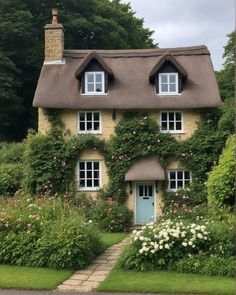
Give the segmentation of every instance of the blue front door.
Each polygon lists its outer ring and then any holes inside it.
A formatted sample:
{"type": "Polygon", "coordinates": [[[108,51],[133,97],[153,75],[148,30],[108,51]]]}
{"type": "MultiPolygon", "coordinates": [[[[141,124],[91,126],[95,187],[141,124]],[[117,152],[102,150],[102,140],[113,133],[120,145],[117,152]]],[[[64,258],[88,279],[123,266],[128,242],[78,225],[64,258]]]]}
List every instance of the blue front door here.
{"type": "Polygon", "coordinates": [[[136,186],[136,224],[145,224],[154,221],[155,211],[154,212],[155,207],[154,200],[154,183],[137,183],[136,186]]]}

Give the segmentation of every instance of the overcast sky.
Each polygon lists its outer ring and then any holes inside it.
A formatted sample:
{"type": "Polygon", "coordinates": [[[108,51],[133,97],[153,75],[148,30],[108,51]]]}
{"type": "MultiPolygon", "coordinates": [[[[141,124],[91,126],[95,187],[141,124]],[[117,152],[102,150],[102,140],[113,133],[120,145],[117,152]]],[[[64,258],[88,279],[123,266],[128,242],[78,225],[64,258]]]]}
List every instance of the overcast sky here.
{"type": "Polygon", "coordinates": [[[140,18],[144,18],[145,26],[155,31],[153,36],[156,43],[159,43],[159,47],[175,47],[199,45],[205,44],[210,51],[215,70],[221,70],[223,61],[222,57],[223,51],[223,47],[227,42],[226,34],[234,30],[235,24],[235,0],[152,0],[121,0],[126,3],[130,2],[132,9],[136,12],[136,16],[140,18]]]}

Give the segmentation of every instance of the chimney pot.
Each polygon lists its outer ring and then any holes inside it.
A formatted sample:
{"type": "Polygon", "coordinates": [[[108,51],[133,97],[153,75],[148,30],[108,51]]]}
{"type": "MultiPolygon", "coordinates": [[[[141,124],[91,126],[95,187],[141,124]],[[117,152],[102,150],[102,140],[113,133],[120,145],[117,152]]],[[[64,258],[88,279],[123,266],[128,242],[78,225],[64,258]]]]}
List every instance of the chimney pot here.
{"type": "Polygon", "coordinates": [[[58,17],[57,19],[58,15],[58,9],[56,8],[52,8],[52,24],[58,24],[58,17]]]}

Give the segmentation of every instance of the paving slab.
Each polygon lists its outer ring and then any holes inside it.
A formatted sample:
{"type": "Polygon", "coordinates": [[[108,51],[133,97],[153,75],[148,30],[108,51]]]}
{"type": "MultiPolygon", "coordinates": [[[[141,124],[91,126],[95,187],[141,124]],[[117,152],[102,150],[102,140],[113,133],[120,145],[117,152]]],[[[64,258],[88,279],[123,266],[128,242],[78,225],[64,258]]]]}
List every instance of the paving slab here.
{"type": "Polygon", "coordinates": [[[129,235],[123,241],[118,244],[112,246],[105,250],[103,254],[99,255],[92,263],[92,264],[85,268],[81,270],[77,270],[71,277],[58,286],[57,291],[62,291],[87,292],[91,292],[98,287],[101,282],[107,277],[115,265],[118,258],[123,248],[129,241],[129,235]]]}

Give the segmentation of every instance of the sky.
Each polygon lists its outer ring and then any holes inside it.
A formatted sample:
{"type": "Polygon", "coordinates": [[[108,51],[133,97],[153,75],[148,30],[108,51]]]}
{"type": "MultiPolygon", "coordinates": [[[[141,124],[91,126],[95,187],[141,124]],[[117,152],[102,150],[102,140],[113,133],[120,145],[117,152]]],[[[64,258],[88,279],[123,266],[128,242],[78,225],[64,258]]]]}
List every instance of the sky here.
{"type": "Polygon", "coordinates": [[[226,35],[234,30],[235,26],[235,4],[236,0],[152,0],[123,0],[120,2],[128,3],[130,2],[132,10],[136,12],[136,17],[144,19],[144,26],[154,31],[154,42],[157,43],[160,48],[171,47],[193,46],[196,45],[206,45],[211,52],[211,56],[215,70],[220,70],[224,61],[222,57],[224,50],[223,46],[227,44],[228,39],[226,35]]]}

